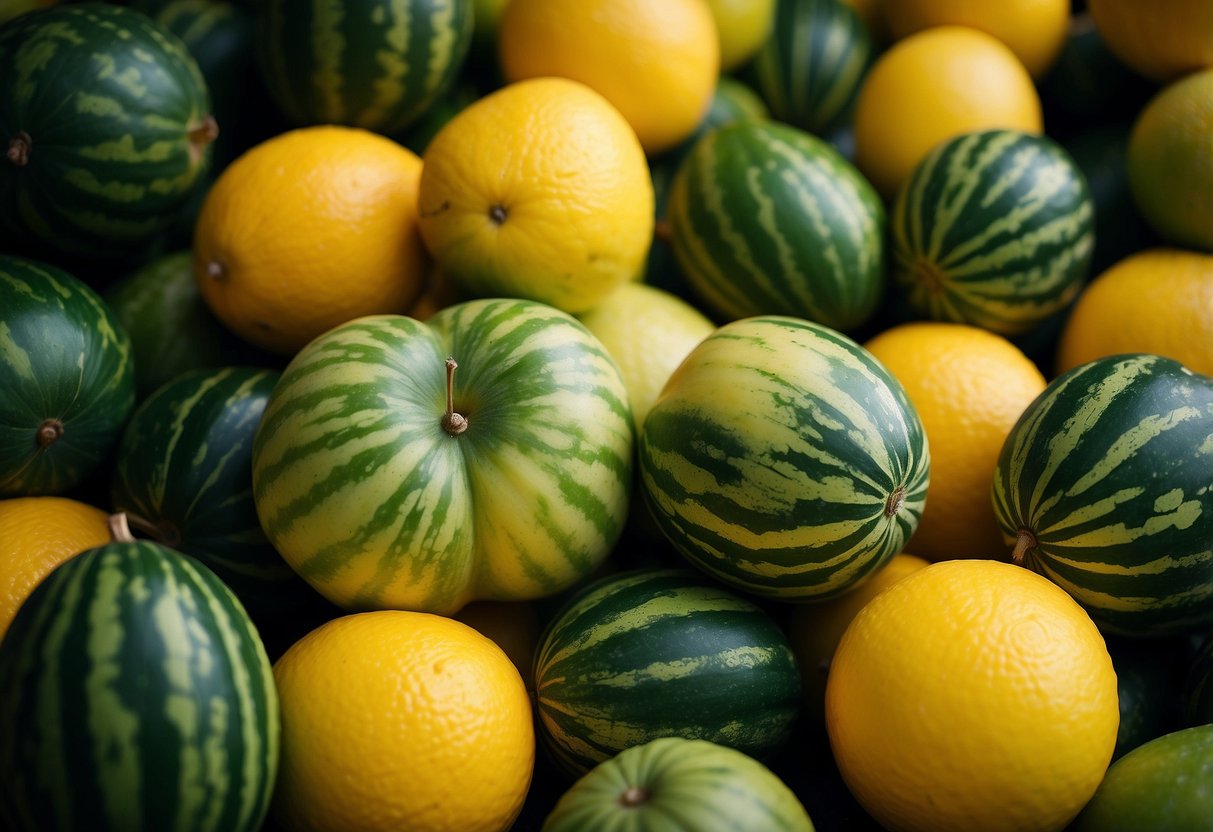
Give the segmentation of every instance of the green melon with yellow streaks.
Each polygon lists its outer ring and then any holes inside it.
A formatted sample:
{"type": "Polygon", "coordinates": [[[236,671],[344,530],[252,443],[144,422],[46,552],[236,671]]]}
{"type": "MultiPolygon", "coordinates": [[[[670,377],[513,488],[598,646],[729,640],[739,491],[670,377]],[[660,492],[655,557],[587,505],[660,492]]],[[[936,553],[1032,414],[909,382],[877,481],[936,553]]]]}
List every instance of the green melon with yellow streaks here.
{"type": "Polygon", "coordinates": [[[1173,360],[1150,354],[1109,356],[1080,366],[1055,379],[1026,410],[1009,435],[999,457],[992,492],[996,516],[1016,561],[1053,580],[1073,596],[1104,631],[1136,637],[1207,631],[1213,624],[1213,402],[1213,379],[1192,372],[1173,360]]]}
{"type": "Polygon", "coordinates": [[[77,485],[94,470],[118,438],[136,400],[131,340],[114,314],[91,288],[61,269],[35,261],[0,255],[0,497],[60,494],[77,485]]]}
{"type": "Polygon", "coordinates": [[[575,595],[549,625],[536,650],[534,677],[536,709],[541,736],[556,762],[570,775],[577,776],[625,749],[667,736],[711,741],[760,757],[775,752],[789,737],[800,706],[800,675],[785,635],[772,618],[752,602],[685,569],[648,569],[622,573],[598,580],[575,595]]]}
{"type": "Polygon", "coordinates": [[[66,561],[46,578],[21,607],[0,646],[0,826],[9,832],[163,832],[255,832],[264,821],[276,775],[279,751],[278,705],[269,662],[257,633],[237,600],[214,574],[197,562],[149,541],[111,543],[66,561]]]}
{"type": "Polygon", "coordinates": [[[858,93],[875,53],[872,41],[865,24],[853,7],[842,0],[779,0],[772,32],[749,65],[745,75],[762,97],[776,119],[824,137],[849,123],[858,93]]]}
{"type": "Polygon", "coordinates": [[[598,340],[570,315],[538,302],[488,298],[447,307],[423,323],[405,316],[373,316],[346,323],[317,338],[292,360],[270,397],[252,449],[254,500],[266,535],[296,571],[333,602],[348,609],[408,609],[451,615],[471,600],[528,600],[559,592],[591,572],[607,556],[621,533],[630,496],[634,430],[626,389],[618,368],[598,340]]]}
{"type": "Polygon", "coordinates": [[[890,223],[893,277],[914,312],[934,320],[967,323],[1009,336],[1022,334],[1064,308],[1077,296],[1087,275],[1094,249],[1095,208],[1084,176],[1065,150],[1047,137],[1000,129],[968,133],[938,145],[921,161],[898,194],[890,223]]]}
{"type": "Polygon", "coordinates": [[[268,89],[284,115],[297,125],[342,124],[390,134],[403,130],[421,118],[448,89],[462,68],[471,40],[473,25],[472,0],[266,0],[258,9],[258,60],[268,89]]]}
{"type": "Polygon", "coordinates": [[[873,314],[885,287],[885,212],[878,195],[856,169],[824,141],[796,128],[775,122],[745,120],[721,127],[703,136],[682,164],[672,186],[667,208],[674,252],[687,281],[708,312],[725,321],[762,314],[792,315],[845,331],[858,327],[873,314]]]}
{"type": "Polygon", "coordinates": [[[218,127],[211,115],[208,90],[197,65],[179,39],[141,13],[111,4],[81,3],[27,13],[0,28],[0,205],[0,243],[39,247],[58,256],[85,257],[125,254],[166,227],[205,176],[218,127]]]}
{"type": "Polygon", "coordinates": [[[900,384],[860,345],[827,327],[791,317],[765,316],[733,322],[718,329],[695,348],[672,375],[644,421],[637,445],[643,497],[661,531],[688,560],[717,578],[751,594],[787,600],[815,600],[838,596],[869,576],[900,551],[916,528],[926,499],[929,476],[929,452],[921,421],[900,384]]]}

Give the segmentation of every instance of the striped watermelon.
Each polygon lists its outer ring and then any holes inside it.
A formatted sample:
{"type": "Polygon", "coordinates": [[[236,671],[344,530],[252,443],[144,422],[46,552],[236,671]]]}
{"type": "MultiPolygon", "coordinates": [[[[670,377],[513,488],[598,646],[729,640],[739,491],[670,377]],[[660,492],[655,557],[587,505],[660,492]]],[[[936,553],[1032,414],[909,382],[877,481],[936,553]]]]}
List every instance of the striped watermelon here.
{"type": "Polygon", "coordinates": [[[640,430],[638,462],[644,498],[663,533],[690,562],[733,586],[750,593],[789,600],[825,599],[841,594],[871,574],[899,552],[915,530],[925,502],[929,473],[929,453],[921,422],[900,384],[864,349],[845,336],[817,324],[788,317],[767,316],[734,322],[719,328],[690,353],[659,395],[640,430]]]}
{"type": "Polygon", "coordinates": [[[268,89],[285,116],[297,125],[342,124],[389,134],[403,130],[423,116],[453,83],[466,57],[472,34],[472,0],[348,0],[339,4],[321,0],[266,0],[258,8],[258,60],[268,89]]]}
{"type": "Polygon", "coordinates": [[[1068,305],[1076,297],[1087,274],[1094,248],[1094,207],[1085,178],[1064,149],[1046,137],[999,129],[967,133],[939,145],[919,163],[897,197],[891,220],[893,276],[914,312],[935,320],[968,323],[1008,336],[1024,333],[1068,305]]]}
{"type": "Polygon", "coordinates": [[[149,541],[113,543],[81,554],[58,567],[24,603],[0,647],[0,826],[9,832],[118,832],[176,830],[183,832],[256,832],[266,815],[278,764],[279,740],[278,704],[269,662],[259,637],[237,600],[209,570],[194,561],[149,541]]]}
{"type": "Polygon", "coordinates": [[[633,426],[624,380],[600,343],[572,316],[540,303],[512,298],[470,301],[443,309],[424,324],[406,316],[372,316],[344,324],[317,338],[294,358],[271,396],[252,450],[255,505],[268,538],[297,571],[333,602],[348,609],[396,608],[451,614],[473,599],[527,600],[558,592],[585,576],[606,557],[622,531],[632,482],[633,426]]]}
{"type": "Polygon", "coordinates": [[[578,781],[562,796],[544,822],[542,832],[656,832],[672,829],[667,822],[671,816],[679,818],[679,830],[763,830],[767,832],[813,832],[813,823],[795,794],[766,766],[734,749],[701,740],[665,737],[628,749],[602,763],[578,781]]]}
{"type": "Polygon", "coordinates": [[[707,740],[759,757],[776,751],[789,737],[800,706],[800,675],[785,635],[772,618],[753,603],[684,569],[648,569],[616,574],[592,583],[572,598],[546,630],[535,653],[534,689],[540,734],[558,765],[575,777],[624,749],[668,736],[707,740]]]}
{"type": "Polygon", "coordinates": [[[62,270],[39,262],[0,255],[0,496],[60,494],[81,482],[98,464],[117,439],[134,405],[134,376],[130,340],[118,320],[93,290],[62,270]]]}
{"type": "Polygon", "coordinates": [[[197,65],[179,39],[141,13],[110,4],[82,2],[27,14],[0,28],[0,142],[7,156],[0,163],[0,243],[38,244],[59,256],[95,256],[125,253],[173,221],[176,212],[204,177],[218,128],[210,113],[209,95],[197,65]]]}
{"type": "Polygon", "coordinates": [[[1014,544],[1013,559],[1053,580],[1069,592],[1105,632],[1139,636],[1202,632],[1213,623],[1213,379],[1192,373],[1176,361],[1151,354],[1110,356],[1079,366],[1055,379],[1027,409],[1006,439],[997,466],[993,489],[994,510],[1008,544],[1014,544]]]}
{"type": "Polygon", "coordinates": [[[820,136],[824,136],[849,124],[859,89],[874,56],[874,47],[866,26],[852,5],[842,0],[779,0],[772,32],[749,65],[745,76],[760,94],[775,118],[820,136]]]}
{"type": "Polygon", "coordinates": [[[113,510],[126,513],[132,527],[163,544],[199,559],[216,573],[254,614],[279,611],[309,600],[312,593],[270,544],[260,527],[252,493],[252,443],[264,409],[279,376],[275,371],[238,367],[187,371],[158,389],[135,410],[118,447],[111,494],[113,510]]]}
{"type": "Polygon", "coordinates": [[[725,321],[767,313],[802,317],[841,330],[855,329],[873,314],[885,286],[884,209],[877,194],[855,168],[826,143],[796,128],[770,121],[742,121],[713,130],[697,143],[675,177],[667,208],[675,254],[687,281],[709,311],[725,321]]]}

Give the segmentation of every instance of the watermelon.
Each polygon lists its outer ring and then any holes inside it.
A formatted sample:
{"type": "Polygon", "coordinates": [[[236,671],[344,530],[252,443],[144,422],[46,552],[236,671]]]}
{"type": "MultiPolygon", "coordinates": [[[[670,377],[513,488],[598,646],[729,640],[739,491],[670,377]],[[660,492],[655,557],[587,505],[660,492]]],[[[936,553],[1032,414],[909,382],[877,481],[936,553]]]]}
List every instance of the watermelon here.
{"type": "Polygon", "coordinates": [[[565,772],[576,777],[623,750],[665,736],[707,740],[759,757],[772,753],[788,740],[800,707],[800,675],[786,637],[771,617],[755,604],[684,569],[644,569],[616,574],[592,583],[572,598],[547,628],[535,653],[534,685],[539,730],[546,747],[565,772]]]}
{"type": "Polygon", "coordinates": [[[1094,206],[1085,178],[1064,149],[1048,138],[1013,130],[995,129],[967,133],[937,145],[916,167],[899,191],[890,221],[892,275],[914,313],[936,320],[969,323],[1008,336],[1024,333],[1065,307],[1076,297],[1087,275],[1094,247],[1094,206]]]}
{"type": "Polygon", "coordinates": [[[339,4],[314,0],[267,0],[258,7],[257,57],[266,85],[284,115],[298,126],[326,123],[359,127],[387,134],[399,132],[420,119],[454,82],[467,54],[473,32],[472,0],[351,0],[339,4]]]}
{"type": "Polygon", "coordinates": [[[58,256],[87,257],[125,255],[172,222],[178,211],[205,176],[218,126],[211,114],[208,91],[198,66],[179,39],[141,13],[110,4],[82,2],[29,13],[0,27],[0,141],[7,155],[0,165],[0,243],[35,243],[58,256]]]}
{"type": "Polygon", "coordinates": [[[1111,759],[1115,760],[1147,742],[1181,727],[1182,695],[1189,650],[1185,638],[1145,639],[1108,636],[1104,639],[1116,673],[1120,716],[1117,739],[1111,759]]]}
{"type": "Polygon", "coordinates": [[[874,45],[865,24],[851,4],[840,0],[779,0],[772,32],[753,59],[744,75],[759,93],[776,119],[823,137],[849,124],[858,92],[875,55],[874,45]]]}
{"type": "Polygon", "coordinates": [[[278,706],[270,665],[257,633],[237,600],[216,576],[198,562],[149,541],[110,543],[66,561],[39,585],[19,611],[0,648],[0,826],[9,832],[130,832],[134,830],[181,830],[189,832],[256,832],[265,818],[277,769],[279,746],[278,706]]]}
{"type": "Polygon", "coordinates": [[[696,830],[720,829],[813,832],[813,823],[795,794],[767,767],[739,751],[707,741],[665,737],[632,747],[595,767],[566,791],[546,819],[541,832],[660,832],[670,829],[669,817],[678,817],[681,829],[696,830]]]}
{"type": "Polygon", "coordinates": [[[728,323],[703,340],[674,372],[643,423],[638,442],[638,464],[644,499],[662,532],[687,559],[716,578],[746,592],[786,600],[826,599],[843,593],[879,569],[901,550],[916,528],[925,502],[929,477],[929,452],[921,421],[900,384],[861,345],[826,327],[790,317],[766,316],[728,323]]]}
{"type": "Polygon", "coordinates": [[[670,193],[667,210],[674,252],[686,279],[707,311],[724,321],[764,314],[802,317],[844,331],[860,326],[875,310],[885,287],[885,212],[878,195],[856,169],[824,141],[793,127],[775,122],[746,120],[723,126],[704,135],[679,169],[670,193]]]}
{"type": "Polygon", "coordinates": [[[1101,358],[1075,368],[1053,380],[1029,406],[1012,429],[1000,453],[993,485],[994,508],[1013,560],[1053,580],[1073,596],[1105,632],[1137,636],[1201,632],[1213,625],[1213,495],[1209,474],[1213,458],[1213,379],[1194,373],[1173,360],[1154,355],[1136,354],[1101,358]]]}
{"type": "Polygon", "coordinates": [[[0,496],[60,494],[80,483],[98,464],[116,440],[134,405],[134,375],[130,340],[117,318],[93,290],[61,269],[34,261],[0,255],[0,496]]]}
{"type": "Polygon", "coordinates": [[[312,592],[269,543],[260,526],[252,494],[252,444],[264,409],[279,375],[270,370],[239,367],[187,371],[156,390],[134,412],[118,446],[111,493],[113,510],[124,512],[133,528],[165,545],[197,558],[214,571],[254,614],[276,612],[309,601],[312,592]]]}

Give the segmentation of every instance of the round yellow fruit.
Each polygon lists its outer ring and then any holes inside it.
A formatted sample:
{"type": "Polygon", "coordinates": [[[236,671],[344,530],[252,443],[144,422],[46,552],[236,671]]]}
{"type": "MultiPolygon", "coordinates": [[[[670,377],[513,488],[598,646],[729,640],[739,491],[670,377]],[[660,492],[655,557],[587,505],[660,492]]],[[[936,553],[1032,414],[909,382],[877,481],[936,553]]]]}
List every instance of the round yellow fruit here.
{"type": "Polygon", "coordinates": [[[1094,794],[1111,759],[1119,724],[1117,679],[1102,636],[1083,609],[1059,587],[1036,573],[1001,561],[959,560],[932,564],[898,581],[862,608],[845,633],[832,660],[826,694],[827,726],[831,748],[848,789],[875,820],[894,832],[1055,832],[1064,828],[1094,794]]]}
{"type": "Polygon", "coordinates": [[[945,26],[928,29],[900,40],[879,57],[859,90],[854,121],[856,164],[886,200],[891,200],[899,186],[934,145],[966,132],[991,128],[1009,128],[1039,135],[1043,128],[1041,103],[1030,75],[1012,51],[993,36],[968,27],[945,26]]]}
{"type": "Polygon", "coordinates": [[[499,22],[499,50],[502,70],[507,81],[553,76],[577,80],[596,90],[615,106],[631,125],[647,153],[654,154],[672,148],[691,135],[709,109],[720,69],[720,51],[715,21],[705,0],[510,0],[499,22]]]}
{"type": "Polygon", "coordinates": [[[1213,69],[1207,69],[1175,81],[1156,95],[1139,114],[1131,132],[1126,161],[1130,187],[1134,202],[1144,220],[1167,241],[1184,246],[1213,252],[1213,69]]]}
{"type": "Polygon", "coordinates": [[[1213,65],[1213,2],[1202,0],[1090,0],[1087,5],[1101,39],[1113,53],[1132,69],[1154,81],[1166,81],[1213,65]]]}
{"type": "Polygon", "coordinates": [[[1150,353],[1172,358],[1195,372],[1213,376],[1213,254],[1161,248],[1138,252],[1118,262],[1090,283],[1079,297],[1063,328],[1058,348],[1056,370],[1058,374],[1101,357],[1126,353],[1150,353]]]}
{"type": "Polygon", "coordinates": [[[440,267],[467,295],[519,297],[543,302],[571,313],[585,312],[643,268],[654,230],[654,193],[646,159],[633,131],[606,99],[581,83],[561,78],[543,78],[511,84],[471,104],[444,127],[426,148],[419,195],[422,237],[440,267]]]}
{"type": "Polygon", "coordinates": [[[20,607],[37,586],[60,564],[82,551],[109,543],[111,539],[107,513],[81,501],[55,496],[37,496],[0,500],[0,640],[4,635],[20,607]]]}
{"type": "Polygon", "coordinates": [[[380,611],[340,617],[317,628],[287,650],[274,665],[282,722],[281,760],[272,810],[283,827],[294,832],[449,832],[497,832],[507,829],[522,808],[534,766],[534,738],[530,700],[518,671],[500,647],[470,627],[452,619],[418,612],[380,611]]]}
{"type": "Polygon", "coordinates": [[[883,4],[884,16],[892,36],[896,39],[936,26],[951,25],[967,26],[990,34],[1010,48],[1034,78],[1041,78],[1059,55],[1066,40],[1070,16],[1070,0],[909,0],[886,0],[883,4]]]}
{"type": "Polygon", "coordinates": [[[264,349],[289,356],[332,327],[362,315],[403,312],[421,292],[428,264],[418,230],[416,203],[422,163],[413,152],[377,134],[356,128],[319,126],[285,132],[251,148],[225,169],[206,196],[194,233],[194,271],[202,297],[218,318],[241,338],[264,349]]]}
{"type": "Polygon", "coordinates": [[[763,44],[769,35],[773,24],[776,0],[707,0],[718,36],[720,55],[720,72],[727,73],[739,67],[751,58],[763,44]]]}
{"type": "Polygon", "coordinates": [[[900,381],[921,419],[931,453],[931,479],[924,511],[909,545],[929,561],[956,558],[997,558],[1007,551],[994,514],[990,495],[997,461],[1003,444],[1022,412],[1045,389],[1046,380],[1034,363],[1004,337],[966,324],[919,322],[892,327],[869,340],[864,346],[900,381]]]}

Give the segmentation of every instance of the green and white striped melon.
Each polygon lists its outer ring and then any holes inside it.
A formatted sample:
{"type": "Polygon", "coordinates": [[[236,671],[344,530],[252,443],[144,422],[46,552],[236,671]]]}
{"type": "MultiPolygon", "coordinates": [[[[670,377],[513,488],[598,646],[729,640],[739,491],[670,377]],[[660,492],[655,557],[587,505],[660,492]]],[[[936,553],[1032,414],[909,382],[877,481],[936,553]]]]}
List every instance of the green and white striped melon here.
{"type": "Polygon", "coordinates": [[[874,56],[874,46],[865,24],[852,5],[842,0],[779,0],[772,32],[750,63],[745,75],[762,97],[776,119],[824,137],[849,123],[858,92],[874,56]]]}
{"type": "Polygon", "coordinates": [[[130,339],[114,314],[93,290],[61,269],[34,261],[0,255],[0,497],[60,494],[77,485],[94,470],[117,439],[134,405],[135,391],[130,339]]]}
{"type": "Polygon", "coordinates": [[[297,125],[340,124],[391,134],[405,129],[421,117],[450,87],[462,66],[472,38],[472,0],[348,0],[339,4],[320,0],[266,0],[258,10],[258,60],[268,89],[285,116],[297,125]]]}
{"type": "Polygon", "coordinates": [[[125,254],[175,220],[176,213],[205,176],[218,128],[210,113],[209,94],[198,66],[179,39],[141,13],[112,4],[84,3],[59,6],[27,14],[0,28],[0,146],[6,155],[0,162],[0,243],[39,245],[56,256],[91,257],[125,254]]]}
{"type": "Polygon", "coordinates": [[[266,815],[279,761],[279,714],[270,664],[257,633],[231,592],[203,565],[149,541],[111,543],[66,561],[38,586],[19,611],[0,647],[0,826],[8,832],[118,832],[176,830],[183,832],[257,832],[266,815]]]}
{"type": "Polygon", "coordinates": [[[539,302],[488,298],[447,307],[423,323],[404,316],[371,316],[344,324],[317,338],[294,357],[271,396],[252,450],[255,506],[268,537],[292,567],[330,600],[347,609],[407,609],[451,615],[471,600],[529,600],[560,592],[591,572],[609,553],[622,531],[631,489],[634,428],[623,378],[601,343],[570,315],[539,302]]]}
{"type": "Polygon", "coordinates": [[[929,475],[929,450],[920,420],[901,386],[872,355],[849,338],[823,326],[795,318],[768,316],[733,322],[718,329],[695,348],[673,374],[647,416],[638,439],[640,477],[646,503],[662,532],[688,560],[722,581],[749,593],[787,600],[822,600],[841,594],[876,571],[901,550],[916,528],[925,502],[929,475]]]}
{"type": "Polygon", "coordinates": [[[648,569],[616,574],[595,582],[573,597],[546,629],[535,654],[534,689],[540,735],[564,772],[577,776],[627,748],[668,736],[709,740],[760,758],[777,750],[789,737],[800,706],[800,675],[785,635],[771,617],[755,604],[684,569],[648,569]]]}
{"type": "Polygon", "coordinates": [[[1137,637],[1208,631],[1213,619],[1213,379],[1192,373],[1176,361],[1151,354],[1110,356],[1079,366],[1055,379],[1026,410],[1007,438],[998,461],[993,488],[994,509],[1008,546],[1014,544],[1013,559],[1053,580],[1072,595],[1104,631],[1137,637]]]}
{"type": "Polygon", "coordinates": [[[914,313],[936,320],[967,323],[1009,336],[1022,334],[1066,307],[1077,295],[1087,274],[1094,249],[1094,205],[1084,176],[1064,149],[1048,138],[1012,130],[995,129],[968,133],[938,145],[922,160],[899,191],[890,222],[893,276],[914,313]]]}
{"type": "Polygon", "coordinates": [[[725,321],[762,314],[789,315],[809,319],[840,330],[852,330],[867,320],[875,310],[885,287],[885,212],[878,195],[856,169],[824,141],[791,126],[769,121],[740,121],[709,132],[695,146],[676,175],[667,207],[674,252],[687,281],[708,312],[725,321]]]}
{"type": "Polygon", "coordinates": [[[667,737],[629,748],[596,766],[565,792],[545,820],[541,832],[671,832],[670,817],[679,818],[679,830],[761,830],[765,832],[813,832],[814,826],[795,793],[766,766],[739,751],[707,741],[667,737]]]}

